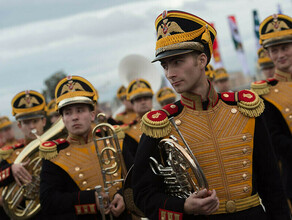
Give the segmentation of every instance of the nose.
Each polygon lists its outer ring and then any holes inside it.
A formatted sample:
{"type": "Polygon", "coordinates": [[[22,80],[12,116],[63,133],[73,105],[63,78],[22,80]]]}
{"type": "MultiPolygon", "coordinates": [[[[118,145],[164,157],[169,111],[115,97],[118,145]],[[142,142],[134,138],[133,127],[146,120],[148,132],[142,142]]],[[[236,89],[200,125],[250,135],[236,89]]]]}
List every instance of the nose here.
{"type": "Polygon", "coordinates": [[[167,69],[165,70],[165,74],[168,79],[170,79],[174,78],[176,74],[175,73],[174,68],[173,68],[169,65],[167,69]]]}

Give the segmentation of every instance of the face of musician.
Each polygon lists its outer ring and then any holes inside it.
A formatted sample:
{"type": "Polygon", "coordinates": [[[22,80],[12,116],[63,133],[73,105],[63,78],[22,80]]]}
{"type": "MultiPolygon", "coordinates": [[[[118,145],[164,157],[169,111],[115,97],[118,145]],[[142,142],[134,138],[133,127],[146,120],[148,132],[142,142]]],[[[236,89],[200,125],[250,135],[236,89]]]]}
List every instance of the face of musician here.
{"type": "Polygon", "coordinates": [[[141,117],[146,113],[152,109],[152,97],[148,96],[143,96],[145,97],[140,97],[135,99],[132,101],[133,105],[133,108],[136,113],[141,117]]]}
{"type": "Polygon", "coordinates": [[[218,92],[222,93],[223,92],[228,92],[230,89],[230,84],[229,79],[221,79],[223,80],[219,80],[215,82],[214,83],[218,91],[218,92]]]}
{"type": "Polygon", "coordinates": [[[125,109],[128,110],[133,110],[133,106],[131,102],[132,101],[130,101],[125,98],[122,100],[122,101],[125,106],[125,109]]]}
{"type": "Polygon", "coordinates": [[[265,69],[264,67],[261,71],[263,75],[264,75],[266,79],[271,78],[274,76],[275,71],[275,67],[266,67],[265,69]]]}
{"type": "Polygon", "coordinates": [[[92,108],[87,104],[74,104],[63,107],[62,112],[62,118],[65,125],[69,133],[70,133],[74,135],[81,136],[85,138],[87,138],[89,133],[91,130],[91,122],[93,122],[95,117],[95,112],[93,108],[92,108]]]}
{"type": "Polygon", "coordinates": [[[271,59],[275,65],[276,68],[281,71],[291,73],[292,75],[292,43],[287,43],[283,44],[271,46],[267,48],[268,54],[271,59]]]}
{"type": "Polygon", "coordinates": [[[201,86],[206,86],[208,83],[205,73],[205,67],[207,63],[207,56],[203,53],[199,54],[195,52],[191,52],[193,53],[189,53],[166,58],[160,61],[162,66],[164,70],[165,75],[177,93],[190,92],[197,93],[195,94],[200,94],[199,90],[201,86]]]}
{"type": "Polygon", "coordinates": [[[12,127],[13,126],[10,126],[3,128],[1,132],[2,132],[3,136],[6,140],[7,141],[13,140],[15,138],[14,131],[12,127]]]}
{"type": "Polygon", "coordinates": [[[52,125],[54,123],[59,119],[60,115],[58,114],[52,114],[54,115],[50,116],[50,121],[52,125]]]}
{"type": "Polygon", "coordinates": [[[31,131],[31,130],[36,129],[37,133],[35,134],[40,135],[42,135],[44,130],[43,131],[45,124],[46,126],[46,118],[44,117],[40,118],[36,118],[32,119],[21,120],[18,122],[18,126],[23,133],[26,139],[32,140],[37,138],[36,137],[31,131]]]}

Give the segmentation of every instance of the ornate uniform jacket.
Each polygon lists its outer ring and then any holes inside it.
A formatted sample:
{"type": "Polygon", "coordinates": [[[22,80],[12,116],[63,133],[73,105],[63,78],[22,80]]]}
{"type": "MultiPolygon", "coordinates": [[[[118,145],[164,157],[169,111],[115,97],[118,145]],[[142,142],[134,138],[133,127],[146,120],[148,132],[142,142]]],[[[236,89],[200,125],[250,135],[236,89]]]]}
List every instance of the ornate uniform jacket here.
{"type": "MultiPolygon", "coordinates": [[[[69,134],[68,140],[61,139],[51,142],[42,143],[52,149],[57,146],[58,155],[48,155],[49,158],[43,160],[43,165],[41,173],[40,200],[44,218],[51,219],[101,219],[101,215],[97,209],[95,199],[95,192],[94,187],[98,185],[103,186],[103,182],[100,165],[98,159],[95,147],[90,134],[86,141],[79,137],[69,134]]],[[[121,188],[121,184],[118,184],[110,189],[110,197],[111,201],[116,192],[121,188]]]]}
{"type": "MultiPolygon", "coordinates": [[[[134,165],[132,185],[133,185],[135,204],[151,219],[194,219],[194,216],[184,214],[184,199],[168,195],[165,191],[167,190],[163,182],[163,178],[154,174],[149,165],[149,156],[155,157],[157,161],[163,162],[163,156],[157,146],[161,139],[172,135],[176,136],[180,145],[184,144],[167,118],[174,117],[175,122],[198,161],[204,173],[209,184],[209,189],[215,189],[220,202],[219,209],[209,219],[225,219],[224,216],[233,214],[234,219],[246,219],[256,208],[258,213],[264,213],[260,207],[259,195],[266,208],[268,214],[275,219],[289,219],[288,209],[280,183],[276,180],[279,176],[275,155],[267,138],[268,134],[261,115],[264,108],[263,101],[253,92],[246,90],[234,93],[230,92],[218,94],[210,87],[208,102],[202,102],[200,96],[186,93],[182,95],[180,101],[166,106],[161,110],[151,112],[143,116],[141,128],[144,133],[140,141],[134,165]],[[276,190],[278,194],[271,195],[271,189],[276,190]]],[[[264,214],[259,214],[257,218],[264,217],[264,214]]]]}
{"type": "Polygon", "coordinates": [[[287,194],[288,198],[292,199],[292,174],[291,176],[292,166],[291,158],[292,152],[292,100],[291,96],[292,92],[292,79],[290,73],[285,73],[276,69],[275,78],[252,83],[251,88],[256,92],[264,99],[266,108],[266,119],[268,126],[269,130],[271,134],[273,145],[278,157],[282,163],[282,178],[284,185],[285,190],[287,194]]]}
{"type": "Polygon", "coordinates": [[[0,149],[0,155],[1,159],[0,166],[1,171],[0,172],[0,186],[5,186],[12,182],[14,179],[13,175],[12,174],[11,166],[15,160],[18,155],[19,155],[26,145],[25,143],[29,141],[22,141],[17,142],[13,145],[5,146],[0,149]]]}
{"type": "Polygon", "coordinates": [[[123,122],[124,124],[128,124],[132,122],[137,116],[137,114],[133,111],[125,111],[123,112],[122,112],[116,115],[115,120],[123,122]]]}

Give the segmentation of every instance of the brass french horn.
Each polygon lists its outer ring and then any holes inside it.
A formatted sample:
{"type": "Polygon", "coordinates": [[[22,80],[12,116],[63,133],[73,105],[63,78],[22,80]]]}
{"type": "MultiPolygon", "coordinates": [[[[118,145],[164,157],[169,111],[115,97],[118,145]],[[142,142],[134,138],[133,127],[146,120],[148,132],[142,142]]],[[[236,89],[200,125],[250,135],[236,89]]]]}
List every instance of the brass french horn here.
{"type": "MultiPolygon", "coordinates": [[[[6,213],[14,220],[21,220],[28,219],[36,215],[40,210],[40,201],[39,197],[40,181],[40,175],[42,164],[42,160],[39,156],[39,150],[40,140],[36,139],[28,144],[18,156],[14,162],[16,164],[18,164],[28,160],[29,159],[30,161],[26,168],[32,176],[32,180],[31,183],[20,186],[14,181],[3,189],[2,193],[3,201],[3,207],[6,213]]],[[[57,122],[52,125],[44,134],[39,137],[42,142],[58,138],[58,136],[63,130],[65,126],[61,118],[57,122]]]]}

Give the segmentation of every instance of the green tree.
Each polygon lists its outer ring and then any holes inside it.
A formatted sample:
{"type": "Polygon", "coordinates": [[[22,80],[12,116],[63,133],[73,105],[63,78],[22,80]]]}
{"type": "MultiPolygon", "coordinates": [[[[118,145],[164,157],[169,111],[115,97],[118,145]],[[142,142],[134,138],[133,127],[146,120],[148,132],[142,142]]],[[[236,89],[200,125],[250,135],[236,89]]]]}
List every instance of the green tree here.
{"type": "Polygon", "coordinates": [[[45,81],[46,89],[43,90],[43,94],[45,98],[47,103],[53,99],[55,98],[55,90],[56,86],[60,80],[67,76],[67,74],[63,71],[62,70],[53,74],[48,78],[45,81]]]}

